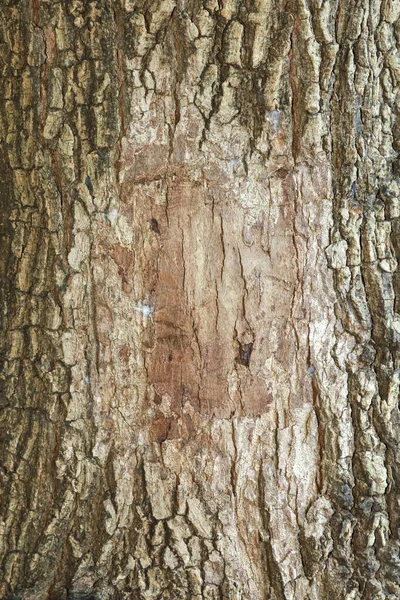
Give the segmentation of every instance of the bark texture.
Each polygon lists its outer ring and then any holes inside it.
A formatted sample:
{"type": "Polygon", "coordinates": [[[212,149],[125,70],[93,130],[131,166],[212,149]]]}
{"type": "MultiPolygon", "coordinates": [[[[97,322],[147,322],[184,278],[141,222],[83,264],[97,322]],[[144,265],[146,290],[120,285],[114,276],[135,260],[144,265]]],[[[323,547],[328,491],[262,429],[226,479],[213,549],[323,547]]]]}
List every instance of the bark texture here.
{"type": "Polygon", "coordinates": [[[399,394],[400,360],[400,163],[399,158],[400,0],[2,0],[0,7],[0,157],[1,405],[0,598],[20,600],[112,599],[303,600],[397,600],[400,596],[399,521],[400,517],[399,394]]]}

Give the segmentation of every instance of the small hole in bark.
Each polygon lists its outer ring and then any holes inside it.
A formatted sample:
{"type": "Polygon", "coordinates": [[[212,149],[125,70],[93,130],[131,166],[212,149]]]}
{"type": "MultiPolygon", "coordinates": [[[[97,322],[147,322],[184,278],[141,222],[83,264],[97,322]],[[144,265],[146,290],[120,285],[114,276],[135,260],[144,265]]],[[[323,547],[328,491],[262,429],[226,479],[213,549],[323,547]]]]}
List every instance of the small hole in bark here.
{"type": "Polygon", "coordinates": [[[85,180],[85,184],[91,196],[94,196],[94,191],[90,176],[86,176],[85,180]]]}
{"type": "Polygon", "coordinates": [[[172,358],[172,354],[171,352],[168,356],[168,361],[171,362],[173,357],[172,358]]]}
{"type": "Polygon", "coordinates": [[[151,221],[151,228],[156,234],[160,235],[160,231],[159,227],[158,222],[155,218],[152,218],[151,221]]]}
{"type": "Polygon", "coordinates": [[[251,355],[253,348],[253,343],[243,344],[239,344],[239,353],[236,359],[236,362],[243,365],[247,367],[249,367],[249,366],[251,355]]]}

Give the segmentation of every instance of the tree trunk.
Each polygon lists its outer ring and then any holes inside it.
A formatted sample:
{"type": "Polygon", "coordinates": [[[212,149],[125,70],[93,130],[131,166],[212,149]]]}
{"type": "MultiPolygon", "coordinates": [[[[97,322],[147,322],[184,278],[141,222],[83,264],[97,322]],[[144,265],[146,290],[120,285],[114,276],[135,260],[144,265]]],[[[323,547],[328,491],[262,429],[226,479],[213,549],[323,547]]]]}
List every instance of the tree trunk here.
{"type": "Polygon", "coordinates": [[[400,4],[397,0],[256,0],[2,0],[0,9],[2,82],[0,92],[1,312],[1,554],[0,598],[24,600],[108,599],[307,600],[394,600],[400,597],[399,521],[400,517],[399,421],[400,329],[400,164],[399,160],[400,4]]]}

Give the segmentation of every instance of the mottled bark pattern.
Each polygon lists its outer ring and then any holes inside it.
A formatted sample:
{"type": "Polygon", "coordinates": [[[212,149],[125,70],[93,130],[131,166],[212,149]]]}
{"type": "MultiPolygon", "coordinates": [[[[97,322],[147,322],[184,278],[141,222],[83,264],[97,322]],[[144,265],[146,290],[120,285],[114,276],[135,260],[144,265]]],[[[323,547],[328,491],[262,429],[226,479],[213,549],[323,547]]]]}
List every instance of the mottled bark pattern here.
{"type": "Polygon", "coordinates": [[[399,0],[282,0],[2,0],[0,7],[0,181],[1,366],[0,461],[1,598],[25,600],[107,599],[276,600],[397,600],[400,596],[400,473],[398,399],[400,376],[400,205],[399,0]]]}

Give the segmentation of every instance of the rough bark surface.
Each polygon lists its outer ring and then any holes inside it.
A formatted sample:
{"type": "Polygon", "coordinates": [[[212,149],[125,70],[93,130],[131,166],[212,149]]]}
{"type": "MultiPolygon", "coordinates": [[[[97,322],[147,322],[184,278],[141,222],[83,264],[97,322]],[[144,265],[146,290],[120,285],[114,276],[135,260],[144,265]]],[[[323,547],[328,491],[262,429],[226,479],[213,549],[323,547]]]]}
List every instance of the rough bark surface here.
{"type": "Polygon", "coordinates": [[[400,4],[399,0],[2,0],[0,7],[0,177],[1,405],[0,598],[24,600],[108,599],[307,600],[398,600],[400,593],[399,521],[400,517],[399,394],[400,358],[400,162],[398,158],[400,118],[400,4]]]}

